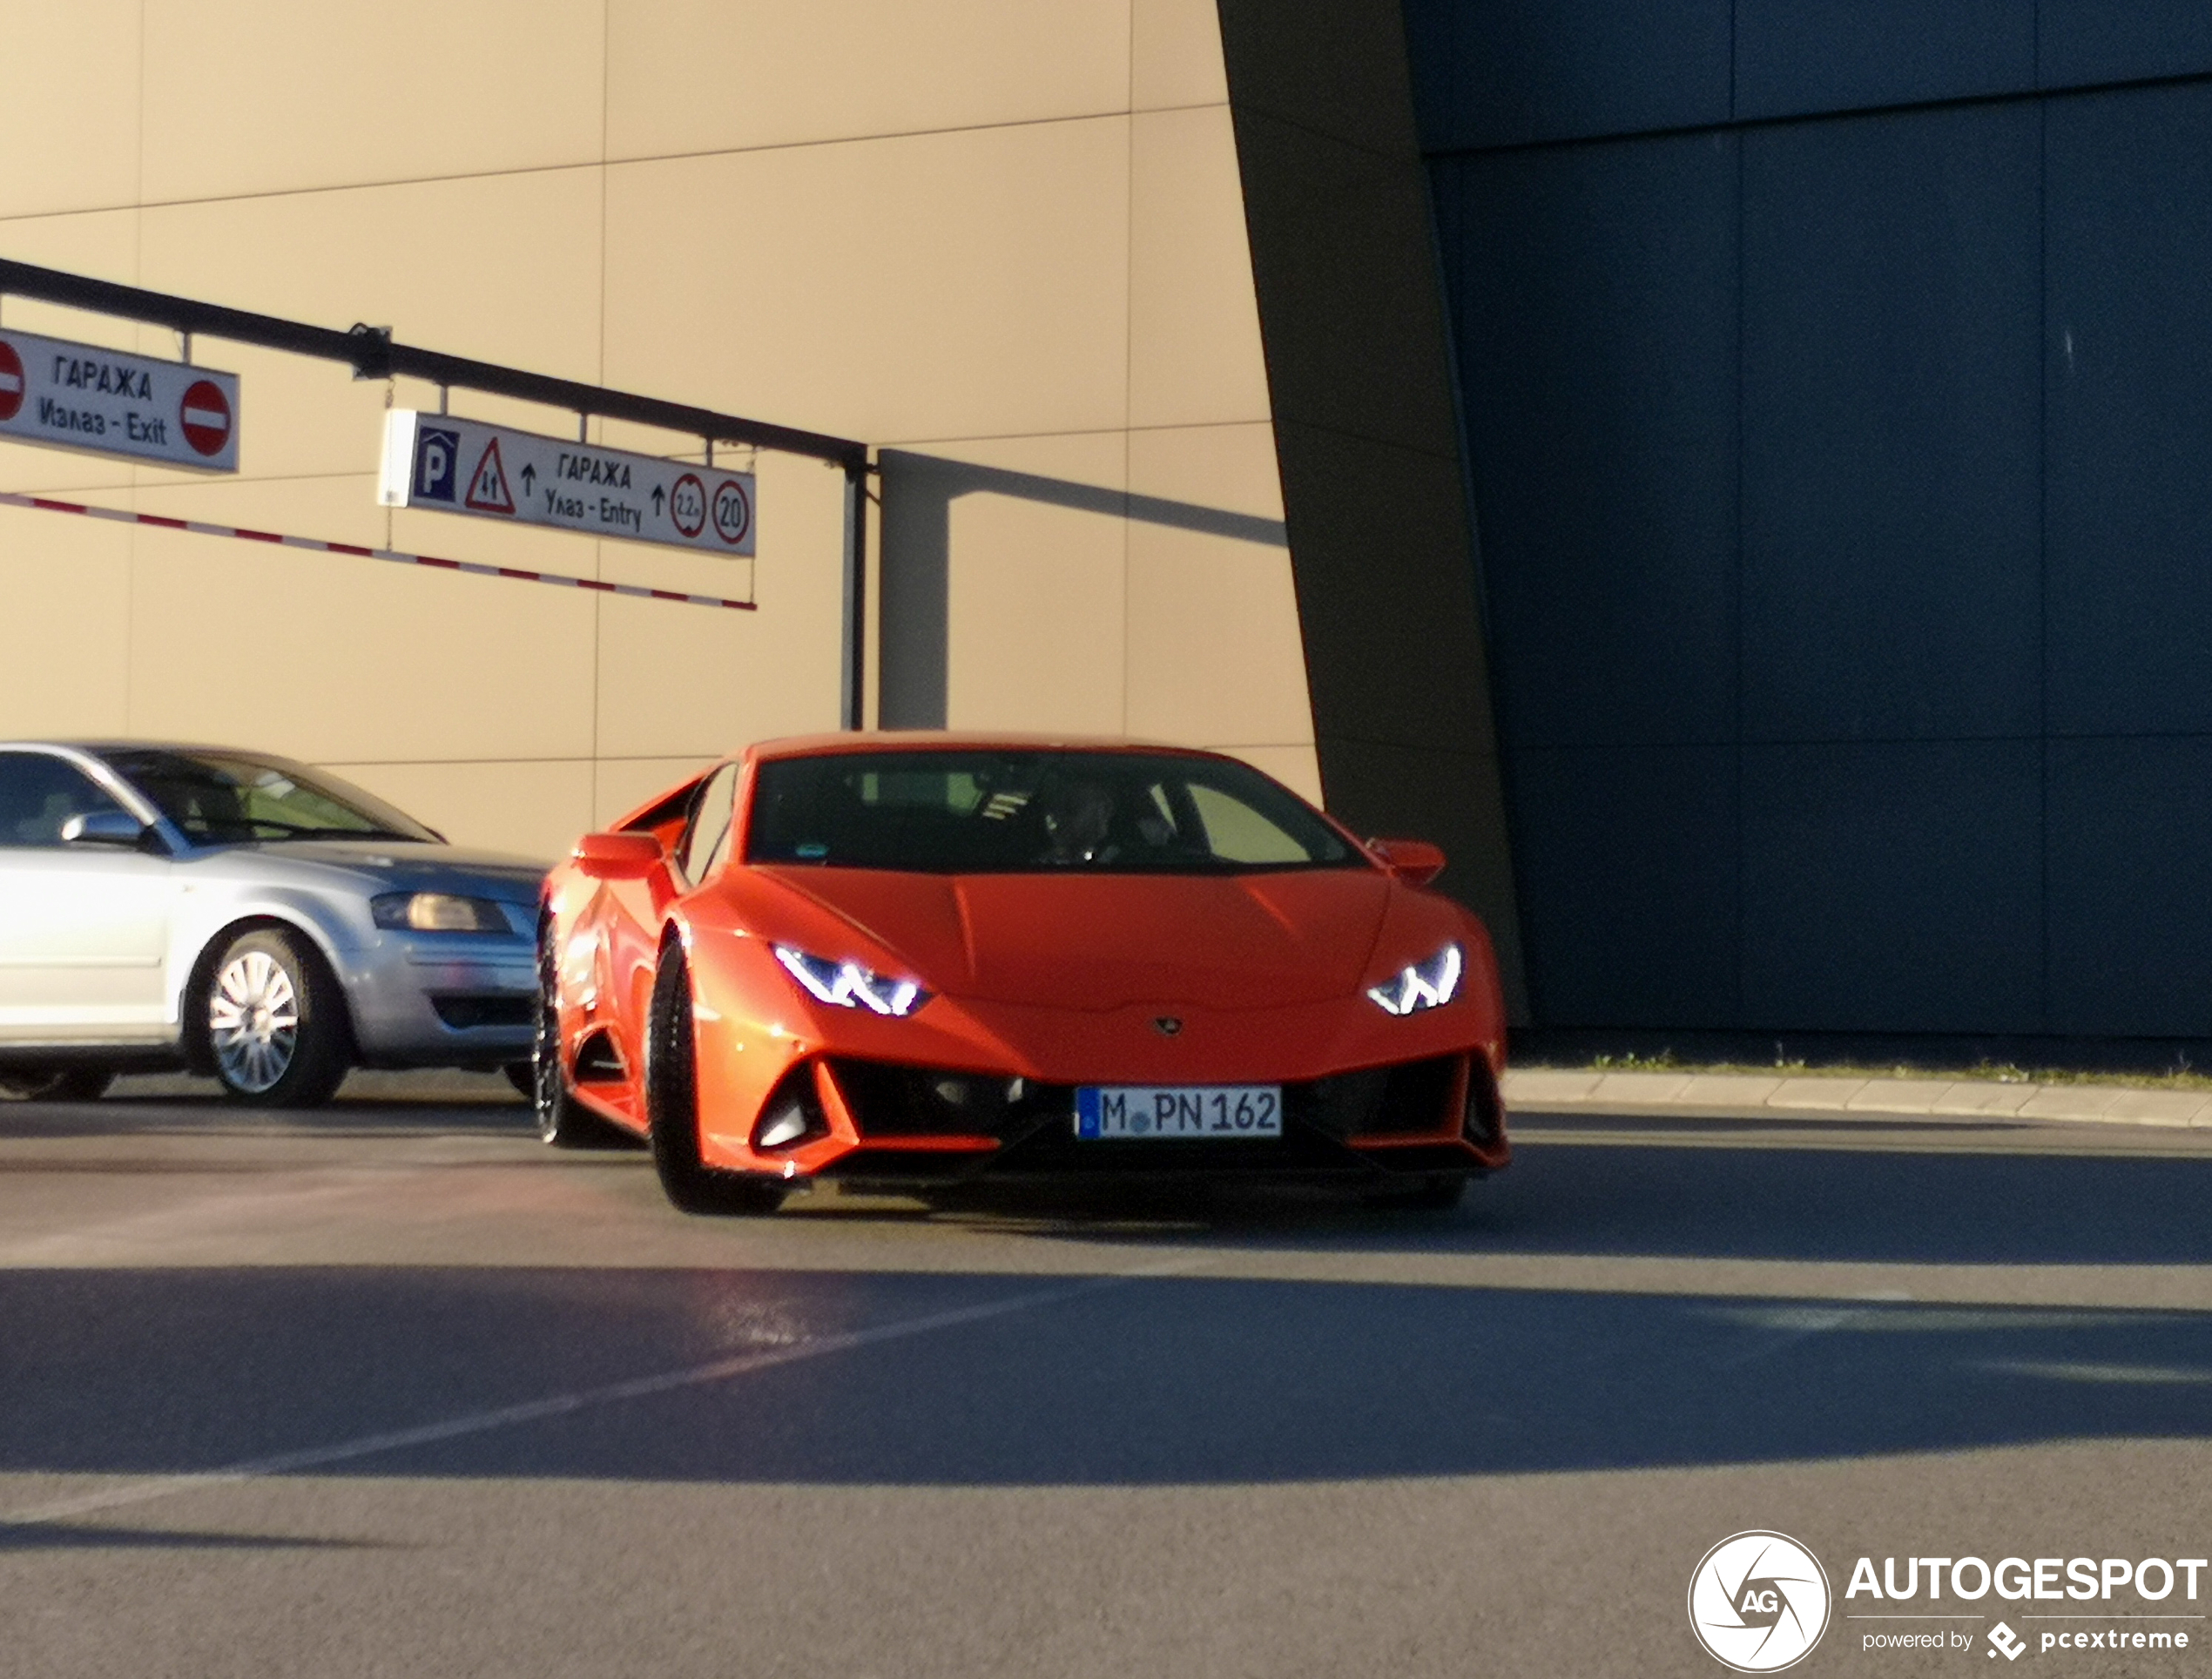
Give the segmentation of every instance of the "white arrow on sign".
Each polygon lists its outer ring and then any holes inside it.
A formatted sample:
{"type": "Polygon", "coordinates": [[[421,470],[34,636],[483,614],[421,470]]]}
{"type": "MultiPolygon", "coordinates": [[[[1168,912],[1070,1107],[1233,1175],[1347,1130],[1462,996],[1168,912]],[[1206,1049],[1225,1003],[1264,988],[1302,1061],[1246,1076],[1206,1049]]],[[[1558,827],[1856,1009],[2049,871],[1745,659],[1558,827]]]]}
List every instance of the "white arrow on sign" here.
{"type": "Polygon", "coordinates": [[[752,473],[725,471],[415,410],[393,410],[387,417],[378,500],[385,506],[441,511],[732,556],[753,555],[757,521],[756,481],[752,473]]]}
{"type": "Polygon", "coordinates": [[[239,379],[233,374],[12,330],[0,330],[0,437],[205,471],[237,472],[239,379]]]}

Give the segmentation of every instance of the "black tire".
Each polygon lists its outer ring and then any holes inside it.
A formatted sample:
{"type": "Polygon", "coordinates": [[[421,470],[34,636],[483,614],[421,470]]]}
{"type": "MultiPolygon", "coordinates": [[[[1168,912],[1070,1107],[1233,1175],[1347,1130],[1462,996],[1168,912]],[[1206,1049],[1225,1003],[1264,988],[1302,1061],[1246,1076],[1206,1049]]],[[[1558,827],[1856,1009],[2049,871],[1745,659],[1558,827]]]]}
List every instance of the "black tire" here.
{"type": "Polygon", "coordinates": [[[339,985],[320,956],[302,936],[283,929],[261,927],[234,938],[213,961],[192,1002],[192,1022],[208,1060],[229,1098],[247,1105],[282,1109],[311,1109],[329,1102],[351,1068],[351,1036],[339,985]]]}
{"type": "Polygon", "coordinates": [[[1465,1173],[1447,1172],[1426,1175],[1407,1183],[1371,1191],[1365,1198],[1369,1206],[1396,1210],[1447,1211],[1457,1207],[1461,1202],[1470,1176],[1465,1173]]]}
{"type": "Polygon", "coordinates": [[[557,981],[553,947],[545,928],[541,929],[538,949],[538,983],[532,1061],[508,1065],[507,1075],[532,1101],[538,1136],[549,1146],[570,1150],[634,1148],[637,1141],[617,1127],[590,1111],[572,1095],[560,1055],[556,999],[557,981]]]}
{"type": "Polygon", "coordinates": [[[91,1102],[103,1096],[118,1075],[112,1069],[91,1066],[44,1067],[0,1067],[0,1099],[51,1102],[91,1102]]]}
{"type": "Polygon", "coordinates": [[[672,941],[664,947],[652,993],[646,1055],[645,1080],[651,1155],[667,1199],[681,1211],[696,1215],[759,1215],[775,1212],[787,1193],[781,1183],[707,1168],[700,1156],[691,988],[683,946],[672,941]]]}

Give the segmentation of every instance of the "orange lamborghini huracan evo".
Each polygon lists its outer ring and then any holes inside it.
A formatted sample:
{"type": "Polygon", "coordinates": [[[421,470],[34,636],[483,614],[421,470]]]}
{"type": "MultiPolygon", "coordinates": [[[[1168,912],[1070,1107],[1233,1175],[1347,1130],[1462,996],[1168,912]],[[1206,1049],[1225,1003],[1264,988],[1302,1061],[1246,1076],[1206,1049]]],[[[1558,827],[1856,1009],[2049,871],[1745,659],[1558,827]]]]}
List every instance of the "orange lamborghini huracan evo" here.
{"type": "Polygon", "coordinates": [[[1480,920],[1426,887],[1445,861],[1432,845],[1359,840],[1255,768],[1216,753],[1126,743],[933,733],[828,735],[758,744],[581,842],[548,880],[540,927],[536,1097],[540,1132],[553,1144],[586,1144],[612,1126],[646,1138],[670,1200],[690,1212],[766,1211],[814,1179],[926,1193],[974,1181],[1230,1177],[1335,1183],[1386,1202],[1443,1207],[1510,1157],[1498,1092],[1505,1028],[1493,947],[1480,920]]]}

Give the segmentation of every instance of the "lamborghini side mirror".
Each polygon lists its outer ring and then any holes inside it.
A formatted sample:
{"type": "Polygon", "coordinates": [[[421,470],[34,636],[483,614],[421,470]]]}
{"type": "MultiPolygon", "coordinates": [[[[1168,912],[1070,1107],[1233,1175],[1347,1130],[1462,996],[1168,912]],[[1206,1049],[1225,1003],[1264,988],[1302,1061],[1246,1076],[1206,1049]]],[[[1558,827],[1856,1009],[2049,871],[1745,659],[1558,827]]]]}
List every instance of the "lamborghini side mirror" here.
{"type": "Polygon", "coordinates": [[[1444,852],[1433,844],[1416,840],[1372,839],[1367,848],[1401,883],[1416,887],[1426,886],[1442,872],[1447,861],[1444,852]]]}
{"type": "Polygon", "coordinates": [[[585,834],[577,844],[571,858],[581,873],[599,880],[641,879],[664,861],[665,854],[659,840],[652,834],[631,832],[604,832],[585,834]]]}

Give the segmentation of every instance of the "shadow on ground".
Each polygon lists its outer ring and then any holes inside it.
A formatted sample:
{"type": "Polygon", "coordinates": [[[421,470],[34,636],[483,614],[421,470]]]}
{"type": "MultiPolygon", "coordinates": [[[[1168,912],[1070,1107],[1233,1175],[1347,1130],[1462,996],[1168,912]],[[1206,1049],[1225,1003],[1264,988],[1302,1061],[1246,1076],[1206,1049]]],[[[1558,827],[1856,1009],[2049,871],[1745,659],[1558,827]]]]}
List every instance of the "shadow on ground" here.
{"type": "MultiPolygon", "coordinates": [[[[943,1209],[945,1216],[1062,1241],[1157,1239],[1275,1251],[1402,1251],[1956,1264],[2212,1264],[2212,1147],[2175,1155],[2006,1153],[1986,1146],[1996,1129],[1979,1122],[1958,1129],[1976,1146],[1942,1151],[1951,1128],[1916,1124],[1910,1152],[1865,1142],[1831,1120],[1756,1125],[1836,1140],[1838,1146],[1809,1148],[1730,1143],[1730,1122],[1607,1119],[1608,1130],[1655,1138],[1696,1128],[1701,1146],[1608,1140],[1602,1143],[1521,1140],[1509,1169],[1470,1186],[1462,1206],[1446,1215],[1374,1210],[1341,1196],[1272,1191],[973,1192],[943,1209]]],[[[808,1213],[867,1219],[900,1216],[871,1206],[840,1214],[833,1203],[808,1213]]]]}
{"type": "MultiPolygon", "coordinates": [[[[1013,1300],[1020,1308],[733,1376],[332,1464],[334,1473],[926,1485],[1174,1484],[1353,1479],[1820,1459],[2071,1440],[2212,1437],[2212,1313],[1917,1305],[1162,1276],[1090,1281],[897,1271],[583,1270],[550,1252],[545,1268],[0,1270],[0,1472],[147,1474],[205,1469],[594,1389],[637,1378],[1013,1300]]],[[[1160,1241],[1179,1246],[2055,1265],[2212,1265],[2212,1158],[1538,1143],[1452,1215],[1386,1216],[1286,1197],[1038,1200],[952,1216],[1055,1242],[1160,1241]]],[[[831,1202],[776,1232],[786,1256],[808,1219],[922,1220],[927,1213],[831,1202]]]]}
{"type": "Polygon", "coordinates": [[[534,1141],[532,1110],[502,1082],[464,1101],[445,1099],[432,1103],[400,1095],[344,1093],[327,1106],[310,1109],[266,1109],[225,1099],[209,1080],[206,1088],[183,1094],[113,1095],[89,1102],[0,1101],[0,1141],[14,1139],[158,1136],[261,1136],[284,1135],[326,1138],[422,1136],[478,1136],[534,1141]]]}
{"type": "Polygon", "coordinates": [[[55,1523],[0,1524],[0,1555],[10,1552],[79,1550],[349,1550],[391,1548],[374,1541],[103,1526],[55,1523]]]}
{"type": "Polygon", "coordinates": [[[2212,1264],[2212,1150],[2182,1157],[1734,1146],[1548,1145],[1523,1141],[1509,1170],[1472,1187],[1461,1210],[1443,1218],[1360,1221],[1317,1207],[1304,1220],[1271,1216],[1263,1206],[1227,1208],[1211,1222],[1219,1237],[1264,1245],[1407,1245],[1474,1251],[1911,1263],[2022,1264],[2212,1264]]]}
{"type": "MultiPolygon", "coordinates": [[[[1214,1279],[1182,1276],[1079,1287],[998,1316],[330,1466],[334,1473],[931,1485],[1190,1484],[1447,1475],[1819,1459],[2053,1440],[2212,1435],[2212,1315],[1214,1279]]],[[[995,1302],[1058,1285],[1003,1276],[687,1271],[16,1271],[0,1274],[0,1471],[152,1473],[208,1468],[454,1418],[995,1302]]]]}

